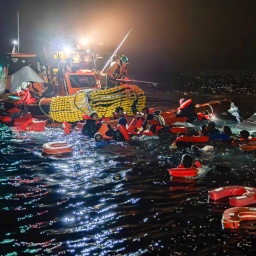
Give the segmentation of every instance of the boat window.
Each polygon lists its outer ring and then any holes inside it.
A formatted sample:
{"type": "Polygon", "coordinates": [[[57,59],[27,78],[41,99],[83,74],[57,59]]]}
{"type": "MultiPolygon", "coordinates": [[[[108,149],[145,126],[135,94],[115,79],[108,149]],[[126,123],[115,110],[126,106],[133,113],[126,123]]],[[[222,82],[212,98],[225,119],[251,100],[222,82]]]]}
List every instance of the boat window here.
{"type": "Polygon", "coordinates": [[[71,75],[69,76],[70,80],[70,83],[72,88],[82,88],[95,87],[96,85],[96,80],[94,75],[71,75]]]}

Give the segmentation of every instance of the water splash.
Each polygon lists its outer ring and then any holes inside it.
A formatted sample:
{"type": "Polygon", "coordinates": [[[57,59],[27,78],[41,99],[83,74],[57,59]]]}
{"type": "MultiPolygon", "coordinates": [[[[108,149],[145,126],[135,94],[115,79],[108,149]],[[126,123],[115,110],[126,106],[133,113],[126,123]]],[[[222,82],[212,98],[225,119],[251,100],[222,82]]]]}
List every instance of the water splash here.
{"type": "Polygon", "coordinates": [[[238,122],[242,121],[241,120],[238,108],[239,107],[235,106],[236,105],[232,102],[231,101],[230,108],[228,111],[231,115],[235,116],[238,122]]]}

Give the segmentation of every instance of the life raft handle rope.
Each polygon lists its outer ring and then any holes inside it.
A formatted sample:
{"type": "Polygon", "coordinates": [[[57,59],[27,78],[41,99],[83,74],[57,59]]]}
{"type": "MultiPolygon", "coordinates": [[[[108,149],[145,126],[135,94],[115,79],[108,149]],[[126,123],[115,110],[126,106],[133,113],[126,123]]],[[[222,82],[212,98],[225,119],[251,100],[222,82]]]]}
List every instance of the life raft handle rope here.
{"type": "Polygon", "coordinates": [[[89,96],[87,95],[91,92],[90,91],[84,90],[80,90],[75,94],[74,99],[74,104],[78,110],[80,110],[83,114],[85,113],[81,110],[86,104],[87,106],[87,108],[90,113],[91,108],[92,109],[89,103],[89,99],[88,101],[90,94],[89,96]],[[84,100],[84,104],[83,105],[79,107],[76,103],[76,101],[77,103],[76,98],[79,93],[85,93],[86,95],[86,96],[84,100]]]}
{"type": "Polygon", "coordinates": [[[201,104],[196,104],[195,108],[196,107],[197,108],[206,106],[210,106],[209,107],[211,111],[212,112],[208,114],[212,115],[214,111],[213,112],[213,108],[210,104],[212,103],[210,101],[209,103],[201,104]]]}
{"type": "Polygon", "coordinates": [[[44,97],[40,99],[38,103],[38,105],[42,113],[53,120],[54,121],[54,119],[52,119],[52,117],[46,113],[45,113],[41,107],[41,103],[40,105],[41,101],[46,97],[44,97]]]}

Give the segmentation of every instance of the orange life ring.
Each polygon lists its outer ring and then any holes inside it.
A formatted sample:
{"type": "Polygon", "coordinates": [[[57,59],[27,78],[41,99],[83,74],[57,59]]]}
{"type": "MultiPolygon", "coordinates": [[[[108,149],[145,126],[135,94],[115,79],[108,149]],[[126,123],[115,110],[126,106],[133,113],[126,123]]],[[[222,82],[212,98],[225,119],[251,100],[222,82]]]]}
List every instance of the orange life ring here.
{"type": "Polygon", "coordinates": [[[246,193],[247,191],[245,187],[241,186],[233,185],[235,186],[225,186],[208,191],[208,196],[209,194],[210,199],[214,200],[218,200],[225,197],[231,196],[235,196],[240,195],[240,196],[246,193]]]}
{"type": "Polygon", "coordinates": [[[197,174],[198,173],[198,169],[196,168],[173,168],[169,170],[169,174],[174,177],[195,177],[197,174]]]}
{"type": "Polygon", "coordinates": [[[68,146],[66,141],[57,141],[55,142],[51,142],[43,144],[43,151],[48,154],[57,154],[68,153],[72,152],[73,149],[71,144],[68,146]]]}
{"type": "Polygon", "coordinates": [[[236,186],[225,186],[212,190],[208,191],[208,194],[211,199],[215,200],[222,199],[220,198],[231,196],[229,199],[229,205],[239,207],[256,203],[256,188],[252,187],[236,186]]]}
{"type": "Polygon", "coordinates": [[[181,104],[179,108],[177,109],[181,110],[187,107],[192,103],[192,99],[190,99],[181,104]]]}
{"type": "Polygon", "coordinates": [[[245,151],[251,151],[256,150],[256,141],[253,137],[253,139],[246,141],[246,143],[239,145],[240,150],[245,151]]]}
{"type": "Polygon", "coordinates": [[[209,142],[209,136],[192,136],[183,135],[179,136],[178,138],[176,138],[175,142],[190,142],[194,143],[192,142],[198,143],[203,142],[201,143],[209,142]]]}
{"type": "Polygon", "coordinates": [[[130,138],[127,130],[123,125],[119,124],[118,123],[117,128],[122,134],[125,139],[125,140],[129,140],[130,138]]]}
{"type": "Polygon", "coordinates": [[[182,132],[186,132],[188,130],[187,127],[182,127],[174,126],[170,128],[170,133],[174,133],[175,134],[182,132]]]}
{"type": "Polygon", "coordinates": [[[240,196],[234,197],[230,197],[229,199],[229,203],[231,206],[240,207],[248,205],[255,204],[256,202],[256,195],[254,190],[254,193],[250,193],[240,196]]]}
{"type": "Polygon", "coordinates": [[[252,221],[256,220],[256,208],[244,207],[232,207],[234,208],[230,208],[224,211],[222,218],[222,224],[223,228],[228,229],[236,229],[240,228],[240,222],[243,221],[252,221]]]}

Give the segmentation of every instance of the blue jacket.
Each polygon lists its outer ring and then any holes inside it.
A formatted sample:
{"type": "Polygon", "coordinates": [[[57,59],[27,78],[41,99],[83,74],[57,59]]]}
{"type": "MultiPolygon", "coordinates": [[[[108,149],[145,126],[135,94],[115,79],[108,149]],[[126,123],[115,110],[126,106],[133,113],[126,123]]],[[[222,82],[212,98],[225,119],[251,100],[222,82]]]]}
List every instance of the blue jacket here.
{"type": "Polygon", "coordinates": [[[209,135],[210,141],[212,140],[216,140],[229,141],[230,139],[230,137],[224,133],[222,132],[218,132],[220,133],[210,134],[209,135]]]}

